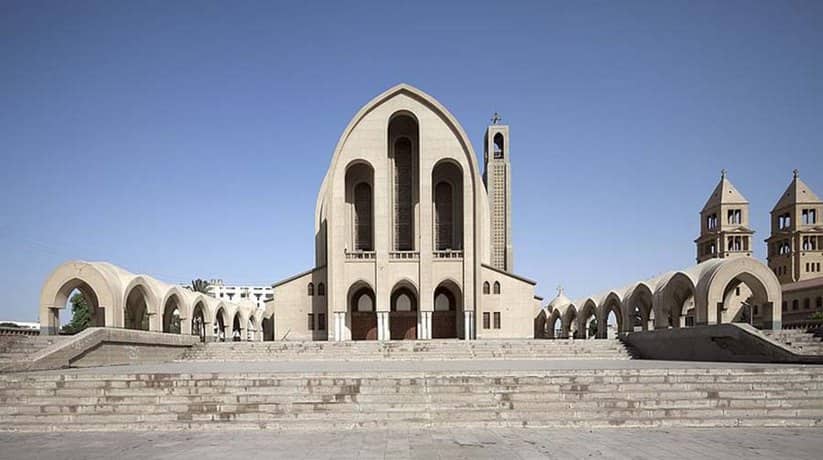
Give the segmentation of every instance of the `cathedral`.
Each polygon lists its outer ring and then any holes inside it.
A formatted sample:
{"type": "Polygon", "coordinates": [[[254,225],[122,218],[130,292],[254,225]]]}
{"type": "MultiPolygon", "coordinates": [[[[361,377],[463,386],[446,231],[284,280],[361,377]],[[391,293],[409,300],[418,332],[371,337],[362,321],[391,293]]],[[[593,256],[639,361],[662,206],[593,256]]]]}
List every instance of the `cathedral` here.
{"type": "Polygon", "coordinates": [[[315,267],[274,285],[274,338],[290,340],[368,340],[458,338],[528,338],[534,336],[533,319],[540,309],[540,298],[535,296],[535,282],[513,273],[510,141],[508,128],[495,117],[485,131],[482,175],[472,144],[459,122],[434,97],[403,83],[377,96],[358,111],[339,139],[317,197],[315,216],[315,267]]]}

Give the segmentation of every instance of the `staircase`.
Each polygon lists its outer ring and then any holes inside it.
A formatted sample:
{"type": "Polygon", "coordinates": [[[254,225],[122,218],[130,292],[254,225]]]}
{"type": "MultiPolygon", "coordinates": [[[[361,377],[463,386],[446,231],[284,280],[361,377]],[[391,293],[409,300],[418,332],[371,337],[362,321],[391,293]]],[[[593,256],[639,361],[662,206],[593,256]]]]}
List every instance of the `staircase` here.
{"type": "Polygon", "coordinates": [[[290,342],[239,342],[211,343],[195,346],[184,354],[183,360],[196,361],[261,361],[284,360],[306,361],[317,360],[348,361],[391,360],[451,360],[498,359],[631,359],[625,347],[618,339],[602,340],[482,340],[472,341],[450,340],[404,341],[290,342]]]}
{"type": "Polygon", "coordinates": [[[15,335],[0,335],[0,370],[10,364],[23,361],[40,351],[53,344],[68,340],[70,336],[37,336],[15,335]]]}
{"type": "Polygon", "coordinates": [[[768,337],[791,348],[795,353],[803,355],[814,355],[823,356],[823,338],[815,333],[814,331],[808,332],[805,330],[797,329],[794,330],[761,331],[768,337]]]}
{"type": "Polygon", "coordinates": [[[150,373],[0,374],[0,431],[288,429],[411,428],[436,427],[649,427],[672,426],[818,426],[823,424],[823,368],[810,367],[771,367],[715,368],[697,367],[681,369],[584,369],[517,372],[378,372],[324,374],[150,373]]]}

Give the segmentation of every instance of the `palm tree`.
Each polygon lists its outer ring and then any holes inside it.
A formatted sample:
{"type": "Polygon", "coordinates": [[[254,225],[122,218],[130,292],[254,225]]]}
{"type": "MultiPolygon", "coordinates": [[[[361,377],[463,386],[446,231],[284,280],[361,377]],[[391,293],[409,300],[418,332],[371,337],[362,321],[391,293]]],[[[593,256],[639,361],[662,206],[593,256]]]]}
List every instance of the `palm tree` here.
{"type": "Polygon", "coordinates": [[[192,280],[190,289],[195,292],[199,292],[201,293],[208,294],[209,282],[205,280],[197,278],[199,279],[192,280]]]}

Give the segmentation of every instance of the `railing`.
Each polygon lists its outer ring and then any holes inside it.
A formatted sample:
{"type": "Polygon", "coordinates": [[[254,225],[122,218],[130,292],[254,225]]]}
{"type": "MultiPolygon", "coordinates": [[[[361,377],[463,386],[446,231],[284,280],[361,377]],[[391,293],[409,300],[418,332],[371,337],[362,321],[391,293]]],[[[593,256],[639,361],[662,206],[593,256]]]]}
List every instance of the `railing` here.
{"type": "Polygon", "coordinates": [[[804,320],[798,320],[788,321],[782,324],[782,329],[787,330],[804,330],[808,331],[820,328],[823,328],[823,320],[813,319],[808,319],[804,320]]]}
{"type": "Polygon", "coordinates": [[[36,336],[40,335],[40,331],[37,329],[0,326],[0,335],[15,335],[36,336]]]}
{"type": "Polygon", "coordinates": [[[433,251],[433,259],[463,259],[463,250],[441,250],[439,251],[433,251]]]}
{"type": "Polygon", "coordinates": [[[345,259],[348,260],[359,261],[363,261],[374,260],[376,257],[374,251],[355,251],[353,252],[345,251],[345,259]]]}
{"type": "Polygon", "coordinates": [[[389,259],[394,261],[401,260],[419,260],[419,251],[389,251],[389,259]]]}

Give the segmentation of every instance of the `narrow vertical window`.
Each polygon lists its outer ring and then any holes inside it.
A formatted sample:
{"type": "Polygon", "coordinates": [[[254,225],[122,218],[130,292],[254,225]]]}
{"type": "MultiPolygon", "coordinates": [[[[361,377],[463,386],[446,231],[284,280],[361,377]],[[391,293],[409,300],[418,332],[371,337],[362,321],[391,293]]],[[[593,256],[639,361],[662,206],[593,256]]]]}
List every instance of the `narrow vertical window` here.
{"type": "Polygon", "coordinates": [[[483,328],[486,329],[490,329],[490,313],[488,312],[483,312],[483,328]]]}
{"type": "Polygon", "coordinates": [[[369,184],[365,183],[359,183],[354,190],[354,209],[355,243],[355,250],[362,251],[369,251],[373,250],[372,226],[372,190],[369,184]]]}
{"type": "Polygon", "coordinates": [[[453,238],[454,233],[453,220],[453,191],[451,185],[447,182],[439,182],[435,188],[435,225],[436,249],[441,250],[454,249],[453,238]]]}
{"type": "Polygon", "coordinates": [[[500,294],[501,292],[501,287],[499,282],[495,281],[494,285],[493,286],[493,293],[496,294],[500,294]]]}
{"type": "Polygon", "coordinates": [[[318,330],[322,331],[326,330],[326,316],[324,313],[320,313],[319,315],[318,313],[318,330]]]}
{"type": "Polygon", "coordinates": [[[313,296],[314,294],[314,284],[310,282],[307,286],[307,295],[309,296],[313,296]]]}
{"type": "Polygon", "coordinates": [[[494,329],[500,329],[501,327],[501,316],[500,312],[494,312],[494,329]]]}
{"type": "Polygon", "coordinates": [[[395,250],[413,250],[413,222],[412,163],[412,145],[408,138],[402,137],[395,142],[394,151],[394,202],[395,236],[395,250]]]}
{"type": "Polygon", "coordinates": [[[325,296],[325,287],[324,283],[319,283],[317,287],[317,292],[318,296],[325,296]]]}
{"type": "Polygon", "coordinates": [[[488,281],[487,281],[483,283],[483,294],[487,294],[486,295],[490,294],[490,285],[488,281]]]}
{"type": "Polygon", "coordinates": [[[307,318],[307,322],[308,330],[314,330],[314,316],[312,313],[308,313],[307,318]]]}

